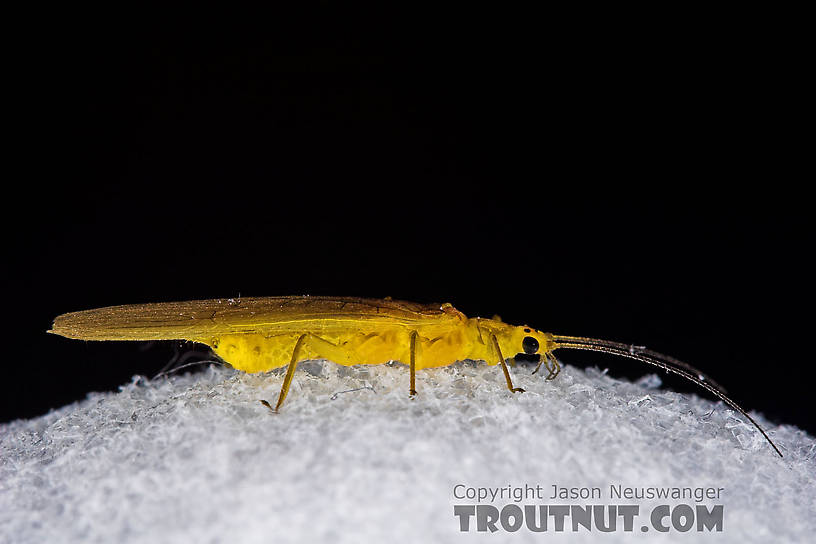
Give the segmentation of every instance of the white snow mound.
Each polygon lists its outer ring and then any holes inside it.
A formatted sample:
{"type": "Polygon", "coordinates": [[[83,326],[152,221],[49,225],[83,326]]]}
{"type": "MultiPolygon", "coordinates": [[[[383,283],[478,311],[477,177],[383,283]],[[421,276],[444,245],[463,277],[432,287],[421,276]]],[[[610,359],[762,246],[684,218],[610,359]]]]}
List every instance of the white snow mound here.
{"type": "Polygon", "coordinates": [[[293,542],[539,542],[546,538],[568,542],[616,542],[634,538],[644,542],[806,542],[816,531],[816,439],[792,426],[775,426],[755,415],[785,455],[781,460],[752,425],[720,403],[656,388],[661,381],[651,374],[635,384],[616,380],[593,368],[585,372],[568,366],[550,383],[520,367],[511,370],[516,384],[528,392],[514,395],[507,390],[499,367],[470,362],[417,373],[418,398],[408,399],[408,368],[399,364],[348,368],[321,361],[300,364],[281,414],[272,414],[258,399],[275,404],[284,372],[252,375],[214,366],[200,373],[147,380],[139,376],[115,393],[92,393],[84,400],[35,419],[0,425],[0,542],[32,543],[93,542],[293,542]],[[638,504],[642,513],[632,532],[573,529],[568,516],[564,532],[536,533],[525,527],[506,535],[478,531],[473,517],[468,532],[462,532],[453,506],[478,502],[454,496],[469,487],[503,488],[541,485],[545,499],[482,501],[500,508],[507,504],[638,504]],[[724,518],[722,532],[641,532],[655,504],[699,504],[692,500],[610,499],[610,485],[635,487],[723,487],[719,500],[704,500],[703,505],[723,504],[724,518]],[[552,486],[600,488],[604,496],[594,500],[550,500],[552,486]]]}

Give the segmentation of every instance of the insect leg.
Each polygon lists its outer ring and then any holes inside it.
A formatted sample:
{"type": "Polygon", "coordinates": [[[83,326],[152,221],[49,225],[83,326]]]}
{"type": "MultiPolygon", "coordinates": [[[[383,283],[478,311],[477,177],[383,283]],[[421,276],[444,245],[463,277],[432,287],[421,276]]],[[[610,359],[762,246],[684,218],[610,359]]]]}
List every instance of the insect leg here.
{"type": "Polygon", "coordinates": [[[418,394],[415,388],[416,360],[416,346],[417,332],[412,330],[410,337],[410,381],[409,396],[413,397],[418,394]]]}
{"type": "Polygon", "coordinates": [[[260,402],[276,413],[283,403],[286,397],[292,381],[295,370],[299,361],[299,354],[306,350],[314,358],[324,358],[342,364],[350,364],[350,362],[361,358],[355,351],[347,347],[338,346],[329,341],[311,333],[304,333],[298,339],[293,352],[284,380],[276,407],[273,409],[267,401],[261,400],[260,402]]]}
{"type": "Polygon", "coordinates": [[[278,412],[286,397],[292,381],[294,373],[296,369],[298,360],[298,354],[304,341],[308,334],[302,334],[298,339],[295,345],[292,355],[282,386],[274,412],[278,412]]]}
{"type": "Polygon", "coordinates": [[[498,355],[499,361],[502,367],[503,372],[505,377],[508,389],[512,392],[525,392],[524,388],[514,388],[509,371],[502,354],[499,345],[498,341],[495,334],[491,334],[491,339],[494,347],[498,355]]]}

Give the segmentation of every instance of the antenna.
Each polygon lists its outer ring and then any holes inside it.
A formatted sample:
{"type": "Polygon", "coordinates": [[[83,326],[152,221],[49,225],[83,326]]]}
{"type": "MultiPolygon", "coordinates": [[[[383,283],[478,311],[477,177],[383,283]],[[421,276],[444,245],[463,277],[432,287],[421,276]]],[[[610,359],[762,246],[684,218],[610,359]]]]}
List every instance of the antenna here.
{"type": "Polygon", "coordinates": [[[733,409],[741,414],[756,427],[780,457],[784,457],[781,452],[758,423],[741,407],[727,396],[724,389],[696,368],[675,358],[652,351],[642,347],[604,340],[582,337],[552,335],[556,345],[554,349],[569,349],[597,351],[635,360],[658,367],[669,373],[673,373],[682,377],[711,393],[733,409]]]}

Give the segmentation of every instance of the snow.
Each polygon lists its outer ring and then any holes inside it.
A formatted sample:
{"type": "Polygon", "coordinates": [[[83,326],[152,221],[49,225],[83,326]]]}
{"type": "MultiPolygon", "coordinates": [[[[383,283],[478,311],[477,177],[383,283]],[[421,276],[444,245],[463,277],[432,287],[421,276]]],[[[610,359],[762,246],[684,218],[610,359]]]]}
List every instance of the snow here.
{"type": "Polygon", "coordinates": [[[568,366],[550,383],[520,367],[511,369],[516,384],[528,392],[514,395],[506,389],[500,368],[470,361],[417,373],[418,399],[408,399],[408,368],[400,364],[347,368],[323,361],[301,363],[282,411],[275,415],[258,401],[276,402],[284,371],[254,376],[214,365],[199,373],[149,379],[136,377],[117,392],[91,393],[87,399],[39,417],[0,425],[0,542],[263,542],[447,542],[526,541],[617,542],[634,538],[644,542],[698,541],[737,542],[805,542],[816,530],[816,439],[791,425],[774,425],[754,414],[786,456],[780,459],[753,426],[722,404],[658,388],[661,381],[652,374],[635,383],[617,380],[596,369],[581,370],[568,366]],[[524,527],[510,535],[477,531],[474,519],[463,534],[453,505],[478,503],[454,497],[454,487],[542,486],[544,500],[482,502],[500,508],[505,504],[640,504],[634,532],[572,531],[569,517],[566,532],[535,533],[524,527]],[[700,503],[724,506],[723,532],[640,532],[652,507],[659,504],[698,504],[692,500],[610,499],[609,486],[723,487],[720,499],[700,503]],[[552,486],[602,488],[602,499],[550,500],[552,486]]]}

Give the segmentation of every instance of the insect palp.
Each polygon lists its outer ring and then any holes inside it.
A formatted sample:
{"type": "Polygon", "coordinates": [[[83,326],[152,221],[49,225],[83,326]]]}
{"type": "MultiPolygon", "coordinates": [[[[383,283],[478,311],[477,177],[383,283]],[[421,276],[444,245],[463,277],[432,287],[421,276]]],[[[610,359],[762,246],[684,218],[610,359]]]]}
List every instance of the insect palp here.
{"type": "Polygon", "coordinates": [[[553,354],[546,352],[534,370],[532,374],[536,374],[542,365],[543,364],[548,369],[548,374],[545,379],[548,381],[554,379],[560,372],[560,364],[553,354]]]}
{"type": "Polygon", "coordinates": [[[546,356],[548,367],[549,373],[545,380],[549,381],[553,379],[560,373],[561,367],[559,362],[555,356],[551,353],[547,353],[546,356]]]}

